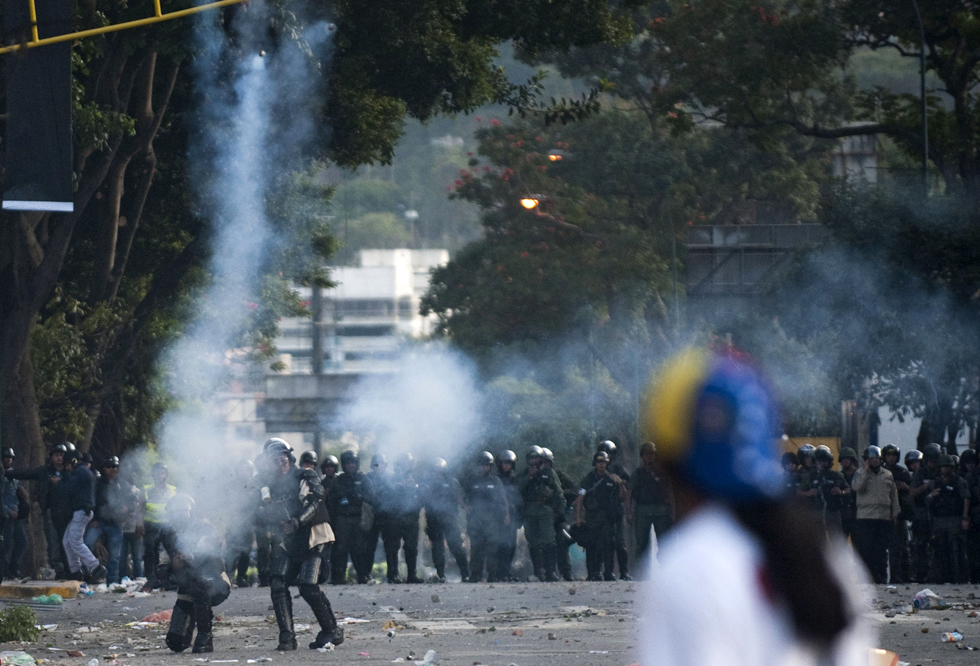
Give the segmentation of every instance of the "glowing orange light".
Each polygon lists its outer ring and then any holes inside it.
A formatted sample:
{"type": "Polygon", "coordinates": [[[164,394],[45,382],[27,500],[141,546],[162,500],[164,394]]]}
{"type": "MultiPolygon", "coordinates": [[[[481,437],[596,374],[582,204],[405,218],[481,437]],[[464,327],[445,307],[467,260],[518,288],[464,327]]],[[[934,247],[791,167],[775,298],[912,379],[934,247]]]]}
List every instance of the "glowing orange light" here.
{"type": "Polygon", "coordinates": [[[539,205],[539,200],[535,198],[525,197],[520,200],[521,206],[528,210],[533,209],[539,205]]]}
{"type": "Polygon", "coordinates": [[[562,159],[562,155],[554,153],[549,153],[548,155],[548,159],[553,162],[561,161],[562,159]]]}

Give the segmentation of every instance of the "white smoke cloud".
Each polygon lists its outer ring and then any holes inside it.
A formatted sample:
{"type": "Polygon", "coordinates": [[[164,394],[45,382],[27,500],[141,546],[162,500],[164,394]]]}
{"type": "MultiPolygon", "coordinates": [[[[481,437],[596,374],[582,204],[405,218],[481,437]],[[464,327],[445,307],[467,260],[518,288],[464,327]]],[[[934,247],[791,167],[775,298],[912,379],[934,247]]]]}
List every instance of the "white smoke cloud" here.
{"type": "Polygon", "coordinates": [[[352,400],[346,404],[330,427],[337,430],[354,431],[371,439],[372,450],[383,452],[390,456],[405,452],[427,460],[438,456],[452,462],[472,452],[472,445],[484,436],[483,397],[479,388],[476,367],[468,357],[440,342],[410,349],[400,361],[396,374],[364,378],[354,387],[352,400]]]}

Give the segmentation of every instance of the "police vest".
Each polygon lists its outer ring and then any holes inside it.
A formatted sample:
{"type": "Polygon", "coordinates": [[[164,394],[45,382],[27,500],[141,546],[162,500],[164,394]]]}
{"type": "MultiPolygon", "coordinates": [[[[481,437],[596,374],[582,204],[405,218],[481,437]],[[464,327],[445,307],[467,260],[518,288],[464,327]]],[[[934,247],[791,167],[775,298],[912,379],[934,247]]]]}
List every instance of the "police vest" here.
{"type": "Polygon", "coordinates": [[[161,491],[153,484],[144,485],[144,491],[146,498],[146,505],[144,518],[145,522],[156,524],[161,524],[166,522],[166,517],[165,512],[167,503],[176,493],[176,487],[167,483],[165,490],[161,491]]]}

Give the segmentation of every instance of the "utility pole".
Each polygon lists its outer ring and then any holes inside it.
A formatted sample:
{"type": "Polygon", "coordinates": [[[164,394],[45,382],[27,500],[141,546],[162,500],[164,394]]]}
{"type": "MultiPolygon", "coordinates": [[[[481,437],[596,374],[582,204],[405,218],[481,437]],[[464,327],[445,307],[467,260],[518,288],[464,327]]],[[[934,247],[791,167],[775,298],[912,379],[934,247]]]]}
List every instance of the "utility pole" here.
{"type": "Polygon", "coordinates": [[[919,6],[917,0],[911,0],[918,24],[920,40],[920,91],[922,146],[921,177],[924,196],[928,196],[928,161],[929,147],[926,90],[926,52],[924,26],[919,6]]]}

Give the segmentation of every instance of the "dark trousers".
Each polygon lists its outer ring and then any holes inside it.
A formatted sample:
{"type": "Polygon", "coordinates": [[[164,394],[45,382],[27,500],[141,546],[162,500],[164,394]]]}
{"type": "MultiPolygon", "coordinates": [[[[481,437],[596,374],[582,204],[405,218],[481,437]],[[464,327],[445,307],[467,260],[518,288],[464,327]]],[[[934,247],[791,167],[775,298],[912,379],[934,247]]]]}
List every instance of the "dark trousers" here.
{"type": "Polygon", "coordinates": [[[144,546],[143,537],[138,534],[135,532],[124,532],[122,549],[120,553],[120,576],[129,576],[133,579],[143,577],[144,573],[143,563],[144,553],[144,546]],[[130,575],[129,570],[129,558],[132,557],[132,571],[130,575]]]}
{"type": "Polygon", "coordinates": [[[517,532],[521,525],[519,520],[516,516],[512,515],[509,524],[503,525],[499,532],[499,537],[497,547],[497,557],[496,572],[498,580],[507,580],[511,578],[511,569],[513,560],[516,552],[517,538],[517,532]]]}
{"type": "Polygon", "coordinates": [[[963,583],[961,565],[962,547],[963,543],[962,539],[963,535],[960,525],[960,519],[956,517],[942,517],[933,519],[933,535],[935,566],[935,583],[963,583]]]}
{"type": "Polygon", "coordinates": [[[144,547],[144,569],[147,580],[147,584],[152,586],[156,583],[163,583],[158,576],[162,575],[157,571],[159,563],[159,552],[162,544],[163,526],[157,523],[145,522],[144,547]]]}
{"type": "Polygon", "coordinates": [[[27,546],[27,540],[25,520],[7,520],[3,527],[2,559],[4,580],[20,577],[19,565],[27,546]]]}
{"type": "Polygon", "coordinates": [[[247,573],[250,562],[250,553],[254,537],[254,531],[250,524],[243,529],[230,528],[226,535],[226,570],[230,576],[234,578],[237,584],[247,584],[247,573]]]}
{"type": "Polygon", "coordinates": [[[445,578],[446,554],[446,545],[456,561],[463,579],[467,578],[468,572],[467,555],[463,546],[461,533],[458,522],[455,516],[433,512],[430,514],[427,509],[426,516],[426,534],[430,541],[433,562],[439,578],[445,578]]]}
{"type": "Polygon", "coordinates": [[[370,578],[373,571],[378,540],[387,529],[387,516],[375,513],[371,528],[366,531],[362,531],[360,538],[362,546],[359,558],[362,565],[357,568],[358,582],[366,582],[370,578]]]}
{"type": "Polygon", "coordinates": [[[387,576],[389,580],[398,576],[398,554],[400,549],[404,548],[404,553],[407,569],[407,576],[409,580],[416,579],[417,566],[419,531],[419,512],[414,512],[408,515],[392,516],[386,523],[387,529],[382,530],[387,566],[387,576]]]}
{"type": "Polygon", "coordinates": [[[256,528],[255,532],[256,552],[256,559],[259,582],[259,586],[264,586],[269,585],[272,541],[269,533],[263,528],[256,528]]]}
{"type": "Polygon", "coordinates": [[[899,519],[893,529],[889,545],[890,582],[894,584],[899,583],[911,582],[913,576],[911,562],[910,535],[908,521],[899,519]]]}
{"type": "Polygon", "coordinates": [[[68,574],[67,559],[62,544],[65,532],[71,516],[62,516],[57,512],[50,508],[44,511],[43,527],[47,543],[47,551],[48,565],[55,570],[56,574],[60,579],[68,574]]]}
{"type": "Polygon", "coordinates": [[[875,583],[887,583],[887,566],[888,548],[892,533],[892,524],[891,520],[857,519],[855,524],[853,538],[854,546],[867,567],[875,583]]]}
{"type": "Polygon", "coordinates": [[[360,524],[361,520],[359,515],[355,516],[338,516],[334,518],[333,525],[335,540],[331,557],[331,583],[336,584],[345,584],[348,565],[348,560],[352,560],[355,570],[355,575],[360,577],[362,569],[360,535],[361,537],[360,524]]]}
{"type": "Polygon", "coordinates": [[[613,580],[614,557],[617,549],[616,530],[616,522],[604,516],[586,516],[587,539],[586,556],[588,576],[590,580],[598,580],[604,577],[607,580],[613,580]]]}
{"type": "Polygon", "coordinates": [[[474,516],[472,513],[467,523],[467,531],[470,537],[469,580],[473,582],[480,582],[483,578],[484,566],[486,569],[488,582],[497,579],[497,547],[499,543],[500,524],[491,517],[474,516]]]}
{"type": "Polygon", "coordinates": [[[639,560],[645,561],[650,557],[651,545],[650,531],[652,527],[658,540],[662,538],[671,526],[670,509],[664,505],[648,505],[636,504],[634,513],[635,557],[639,560]]]}
{"type": "Polygon", "coordinates": [[[912,560],[912,568],[915,582],[923,583],[927,582],[930,565],[930,548],[932,527],[930,519],[917,519],[912,521],[912,542],[911,546],[912,560]]]}

